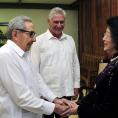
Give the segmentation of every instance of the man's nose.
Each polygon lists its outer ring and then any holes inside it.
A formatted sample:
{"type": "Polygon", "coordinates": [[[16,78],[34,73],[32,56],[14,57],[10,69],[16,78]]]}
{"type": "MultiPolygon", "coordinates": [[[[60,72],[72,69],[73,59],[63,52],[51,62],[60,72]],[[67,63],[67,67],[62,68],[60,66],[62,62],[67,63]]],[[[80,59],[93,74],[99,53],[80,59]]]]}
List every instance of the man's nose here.
{"type": "Polygon", "coordinates": [[[62,25],[59,21],[57,25],[59,27],[61,27],[62,25]]]}

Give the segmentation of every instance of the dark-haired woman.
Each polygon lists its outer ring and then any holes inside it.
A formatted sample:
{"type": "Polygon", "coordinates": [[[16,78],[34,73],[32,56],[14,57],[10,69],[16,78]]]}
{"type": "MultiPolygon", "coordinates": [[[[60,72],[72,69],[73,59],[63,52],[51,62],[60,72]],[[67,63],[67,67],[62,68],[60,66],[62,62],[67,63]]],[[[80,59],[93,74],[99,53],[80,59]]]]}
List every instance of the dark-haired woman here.
{"type": "Polygon", "coordinates": [[[110,59],[110,61],[104,70],[100,73],[96,79],[96,82],[94,90],[92,91],[80,101],[78,105],[76,104],[73,105],[75,106],[71,109],[71,113],[69,114],[78,113],[79,117],[80,118],[118,118],[118,16],[114,16],[116,17],[112,17],[107,20],[107,26],[106,31],[103,38],[104,46],[104,50],[108,55],[110,59]]]}

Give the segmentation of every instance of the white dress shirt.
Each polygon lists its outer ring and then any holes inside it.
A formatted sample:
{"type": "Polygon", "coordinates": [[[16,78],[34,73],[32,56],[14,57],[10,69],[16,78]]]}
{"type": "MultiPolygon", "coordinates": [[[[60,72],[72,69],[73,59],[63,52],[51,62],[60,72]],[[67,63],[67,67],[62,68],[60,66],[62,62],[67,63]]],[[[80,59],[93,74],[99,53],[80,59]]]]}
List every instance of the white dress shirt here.
{"type": "Polygon", "coordinates": [[[29,54],[20,49],[15,43],[10,40],[6,41],[8,42],[4,46],[0,48],[0,118],[40,118],[40,114],[46,114],[48,115],[52,113],[54,109],[55,105],[55,104],[52,103],[39,98],[41,97],[39,96],[43,96],[46,98],[50,101],[53,101],[56,96],[50,91],[43,81],[39,73],[36,73],[33,68],[31,63],[30,56],[26,56],[29,54]]]}
{"type": "Polygon", "coordinates": [[[49,87],[54,93],[56,95],[59,97],[66,96],[73,96],[74,94],[74,88],[79,88],[80,86],[80,67],[76,51],[76,49],[74,41],[72,37],[63,33],[60,39],[58,39],[51,34],[49,30],[46,30],[48,31],[41,35],[40,35],[36,38],[36,42],[32,45],[31,52],[33,64],[35,65],[35,69],[38,70],[42,77],[49,87]]]}

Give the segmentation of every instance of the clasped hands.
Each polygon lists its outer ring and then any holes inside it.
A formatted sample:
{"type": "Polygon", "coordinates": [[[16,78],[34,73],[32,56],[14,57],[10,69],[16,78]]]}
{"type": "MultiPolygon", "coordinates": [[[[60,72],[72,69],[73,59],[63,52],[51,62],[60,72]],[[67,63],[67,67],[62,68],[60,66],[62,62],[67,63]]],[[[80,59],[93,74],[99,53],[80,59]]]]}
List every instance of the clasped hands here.
{"type": "Polygon", "coordinates": [[[61,99],[55,98],[53,102],[55,103],[55,107],[54,112],[58,114],[63,117],[66,117],[73,114],[77,114],[78,105],[73,101],[70,101],[63,98],[61,99]]]}

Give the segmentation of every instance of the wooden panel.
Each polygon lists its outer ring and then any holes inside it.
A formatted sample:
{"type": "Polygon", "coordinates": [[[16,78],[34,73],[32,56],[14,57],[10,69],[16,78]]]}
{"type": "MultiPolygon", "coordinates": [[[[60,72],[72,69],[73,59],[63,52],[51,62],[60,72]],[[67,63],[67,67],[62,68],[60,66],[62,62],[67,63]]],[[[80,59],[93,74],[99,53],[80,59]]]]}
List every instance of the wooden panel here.
{"type": "Polygon", "coordinates": [[[96,44],[97,48],[95,53],[99,55],[103,55],[103,50],[100,49],[103,49],[103,40],[102,42],[103,35],[105,31],[106,27],[106,20],[110,15],[110,0],[98,0],[100,1],[96,1],[97,11],[96,9],[97,22],[96,20],[97,25],[96,29],[97,27],[98,39],[97,37],[98,41],[98,45],[97,46],[96,44]]]}
{"type": "Polygon", "coordinates": [[[118,0],[111,0],[111,5],[110,3],[111,7],[111,16],[113,16],[118,15],[118,0]]]}
{"type": "Polygon", "coordinates": [[[104,32],[105,32],[106,26],[106,20],[109,16],[113,15],[117,15],[118,9],[117,11],[118,5],[118,1],[116,0],[80,0],[79,3],[79,44],[80,56],[82,52],[83,53],[86,53],[95,55],[99,55],[102,56],[104,54],[103,49],[103,44],[102,40],[104,32]]]}

